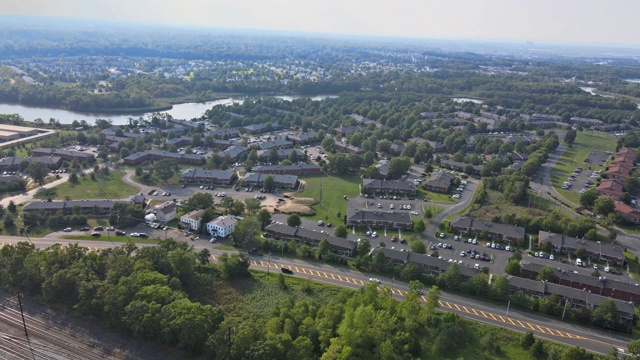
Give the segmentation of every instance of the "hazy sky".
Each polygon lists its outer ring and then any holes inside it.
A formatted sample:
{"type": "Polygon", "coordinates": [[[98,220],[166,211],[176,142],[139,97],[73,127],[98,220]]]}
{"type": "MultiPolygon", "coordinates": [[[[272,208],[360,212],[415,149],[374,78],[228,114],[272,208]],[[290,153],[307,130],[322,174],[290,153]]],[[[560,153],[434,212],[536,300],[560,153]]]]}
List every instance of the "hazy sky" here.
{"type": "Polygon", "coordinates": [[[289,30],[328,33],[359,34],[435,38],[568,42],[640,45],[640,20],[640,0],[313,0],[65,0],[2,0],[1,14],[68,17],[181,25],[180,24],[224,28],[289,30]]]}

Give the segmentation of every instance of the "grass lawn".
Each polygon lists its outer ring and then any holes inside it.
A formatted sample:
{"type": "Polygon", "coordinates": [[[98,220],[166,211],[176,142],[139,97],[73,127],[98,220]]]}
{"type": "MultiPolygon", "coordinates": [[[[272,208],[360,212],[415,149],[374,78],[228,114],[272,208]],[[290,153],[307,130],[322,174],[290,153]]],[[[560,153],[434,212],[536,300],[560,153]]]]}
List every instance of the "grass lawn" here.
{"type": "Polygon", "coordinates": [[[459,203],[457,199],[452,198],[452,194],[447,194],[429,191],[421,189],[417,190],[424,195],[424,198],[429,200],[430,202],[442,204],[454,204],[459,203]]]}
{"type": "Polygon", "coordinates": [[[503,193],[493,190],[487,190],[487,198],[485,202],[482,206],[473,206],[467,211],[466,215],[476,218],[490,221],[495,216],[501,216],[505,214],[514,214],[518,217],[526,215],[531,217],[544,216],[552,209],[552,205],[548,202],[540,197],[535,193],[531,192],[531,203],[530,207],[527,207],[528,203],[523,206],[512,203],[506,199],[503,193]]]}
{"type": "Polygon", "coordinates": [[[432,217],[444,210],[444,208],[440,206],[436,205],[425,205],[427,206],[423,206],[423,211],[425,214],[428,210],[431,214],[431,218],[432,217]]]}
{"type": "Polygon", "coordinates": [[[635,279],[640,279],[640,265],[636,259],[636,255],[628,251],[624,251],[625,259],[629,267],[631,277],[635,279]]]}
{"type": "Polygon", "coordinates": [[[347,201],[342,197],[346,195],[353,198],[359,194],[359,189],[362,179],[358,176],[353,176],[341,178],[332,176],[320,175],[315,176],[301,177],[300,180],[305,182],[304,190],[295,195],[299,198],[314,198],[320,202],[312,206],[316,213],[314,217],[325,222],[337,224],[343,222],[342,216],[346,215],[347,209],[347,201]],[[341,216],[337,217],[338,211],[341,216]]]}
{"type": "MultiPolygon", "coordinates": [[[[587,168],[591,165],[583,161],[592,150],[603,151],[615,151],[616,143],[615,139],[603,133],[591,132],[578,132],[575,142],[571,148],[567,147],[564,153],[552,170],[551,177],[552,183],[555,189],[563,196],[569,200],[577,204],[579,202],[580,194],[561,189],[562,184],[577,167],[587,168]]],[[[591,166],[591,170],[603,170],[604,166],[599,165],[597,166],[591,166]]]]}
{"type": "Polygon", "coordinates": [[[62,200],[68,197],[72,199],[122,199],[134,195],[139,189],[127,184],[123,182],[122,178],[125,174],[124,172],[112,170],[107,176],[97,176],[95,181],[91,179],[89,174],[83,178],[79,176],[79,181],[76,185],[67,182],[50,189],[41,192],[35,195],[36,198],[46,199],[50,197],[53,199],[62,200]]]}

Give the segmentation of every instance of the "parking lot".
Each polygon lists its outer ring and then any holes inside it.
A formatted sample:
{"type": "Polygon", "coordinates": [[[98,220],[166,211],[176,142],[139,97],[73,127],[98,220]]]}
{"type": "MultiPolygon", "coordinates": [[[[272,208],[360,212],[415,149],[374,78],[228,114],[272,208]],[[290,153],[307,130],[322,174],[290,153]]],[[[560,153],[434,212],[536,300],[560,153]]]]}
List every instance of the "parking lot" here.
{"type": "Polygon", "coordinates": [[[580,194],[584,193],[587,189],[596,187],[597,179],[599,176],[599,171],[596,171],[585,169],[578,167],[573,174],[572,174],[566,179],[561,187],[562,188],[575,193],[580,194]]]}
{"type": "Polygon", "coordinates": [[[590,168],[594,166],[604,166],[606,162],[611,155],[611,153],[609,152],[604,152],[600,151],[592,150],[587,156],[584,161],[589,164],[585,167],[590,168]]]}
{"type": "Polygon", "coordinates": [[[423,212],[422,207],[425,203],[421,200],[409,200],[407,196],[402,195],[390,196],[371,196],[365,197],[361,195],[355,198],[349,198],[349,207],[361,209],[373,210],[407,212],[413,217],[423,217],[423,212]]]}

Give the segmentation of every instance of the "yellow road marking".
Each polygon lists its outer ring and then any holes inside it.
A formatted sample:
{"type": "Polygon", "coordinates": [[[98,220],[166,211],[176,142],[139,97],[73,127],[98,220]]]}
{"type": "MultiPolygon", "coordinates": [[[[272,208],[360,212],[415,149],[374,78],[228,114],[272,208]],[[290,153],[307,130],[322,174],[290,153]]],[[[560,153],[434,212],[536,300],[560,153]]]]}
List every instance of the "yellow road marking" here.
{"type": "Polygon", "coordinates": [[[422,300],[426,302],[426,298],[423,296],[421,296],[422,300]]]}
{"type": "Polygon", "coordinates": [[[489,318],[488,317],[485,312],[481,311],[480,311],[485,318],[489,318]]]}
{"type": "Polygon", "coordinates": [[[506,322],[506,320],[503,316],[499,315],[498,316],[501,322],[506,322]]]}
{"type": "Polygon", "coordinates": [[[497,318],[491,313],[488,314],[490,315],[492,319],[497,321],[497,318]]]}
{"type": "Polygon", "coordinates": [[[528,325],[531,330],[536,331],[536,330],[532,325],[532,324],[527,322],[526,324],[528,325]]]}
{"type": "Polygon", "coordinates": [[[520,327],[525,327],[525,325],[523,323],[518,320],[516,320],[519,324],[520,327]]]}
{"type": "Polygon", "coordinates": [[[546,333],[543,328],[538,325],[535,326],[539,328],[541,332],[546,334],[546,333]]]}

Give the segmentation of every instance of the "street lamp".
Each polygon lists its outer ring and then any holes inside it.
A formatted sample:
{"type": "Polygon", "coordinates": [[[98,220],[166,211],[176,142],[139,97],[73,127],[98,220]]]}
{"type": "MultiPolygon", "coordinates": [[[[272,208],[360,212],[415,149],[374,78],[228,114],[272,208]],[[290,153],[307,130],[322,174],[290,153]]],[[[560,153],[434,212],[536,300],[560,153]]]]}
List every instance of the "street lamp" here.
{"type": "Polygon", "coordinates": [[[269,253],[267,254],[268,264],[268,275],[270,272],[270,261],[271,253],[269,253]]]}

